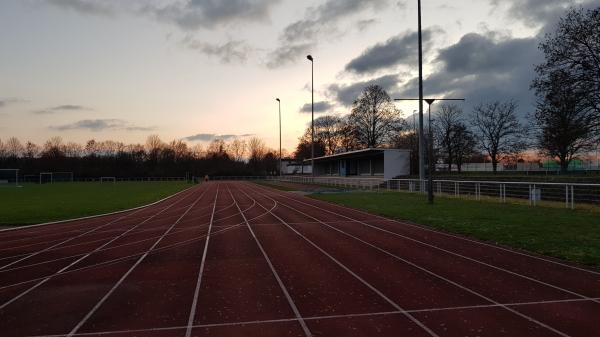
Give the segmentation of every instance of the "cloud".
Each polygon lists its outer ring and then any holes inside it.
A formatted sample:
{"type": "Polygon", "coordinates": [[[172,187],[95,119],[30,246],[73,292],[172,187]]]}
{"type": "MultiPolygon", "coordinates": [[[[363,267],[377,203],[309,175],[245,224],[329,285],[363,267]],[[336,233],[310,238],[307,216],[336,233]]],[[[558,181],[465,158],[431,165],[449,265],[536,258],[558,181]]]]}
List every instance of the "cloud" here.
{"type": "Polygon", "coordinates": [[[364,31],[370,27],[378,23],[378,20],[374,19],[366,19],[364,20],[360,20],[356,22],[356,27],[358,30],[359,31],[364,31]]]}
{"type": "MultiPolygon", "coordinates": [[[[329,111],[333,108],[333,105],[326,101],[320,101],[314,103],[314,112],[317,113],[325,113],[329,111]]],[[[311,103],[307,103],[300,108],[300,112],[303,113],[311,113],[312,111],[312,105],[311,103]]]]}
{"type": "Polygon", "coordinates": [[[144,8],[143,11],[150,14],[160,20],[166,22],[171,23],[185,30],[195,30],[200,28],[211,29],[221,25],[237,22],[259,22],[268,20],[271,8],[280,2],[280,0],[231,0],[227,1],[215,0],[188,0],[168,4],[164,6],[160,7],[149,5],[144,8]]]}
{"type": "MultiPolygon", "coordinates": [[[[436,71],[425,78],[424,83],[425,96],[439,96],[457,98],[466,98],[469,106],[485,101],[516,99],[520,104],[522,117],[530,110],[534,101],[533,93],[529,90],[529,86],[534,76],[534,64],[540,63],[543,57],[537,48],[537,38],[498,38],[501,35],[492,33],[484,35],[474,33],[466,34],[455,44],[440,50],[436,62],[438,67],[436,71]]],[[[398,95],[415,98],[418,94],[418,79],[414,78],[401,87],[398,95]]]]}
{"type": "Polygon", "coordinates": [[[79,105],[65,104],[67,105],[61,105],[53,107],[46,109],[33,111],[32,113],[41,115],[46,114],[51,114],[68,111],[91,111],[94,109],[79,105]]]}
{"type": "Polygon", "coordinates": [[[196,40],[189,36],[187,36],[182,40],[182,44],[188,48],[197,51],[210,57],[216,57],[223,63],[229,63],[238,62],[245,63],[249,55],[255,50],[244,41],[229,41],[223,44],[214,44],[196,40]]]}
{"type": "Polygon", "coordinates": [[[96,132],[103,131],[115,130],[130,131],[152,131],[156,129],[155,127],[143,127],[134,125],[126,121],[118,119],[89,119],[85,120],[82,120],[69,124],[58,126],[51,126],[50,129],[62,131],[73,130],[88,130],[96,132]]]}
{"type": "Polygon", "coordinates": [[[226,141],[234,139],[254,136],[254,134],[243,134],[239,135],[231,134],[223,134],[223,135],[207,133],[200,133],[195,135],[194,135],[183,138],[185,140],[190,141],[194,141],[209,142],[215,140],[222,140],[226,141]]]}
{"type": "Polygon", "coordinates": [[[272,69],[280,67],[286,64],[294,62],[298,59],[304,59],[314,45],[310,43],[300,43],[298,44],[293,44],[282,46],[273,51],[268,54],[267,59],[266,66],[272,69]]]}
{"type": "MultiPolygon", "coordinates": [[[[380,43],[368,48],[358,57],[350,61],[345,67],[346,71],[353,72],[359,74],[373,73],[377,71],[401,64],[409,66],[414,66],[418,62],[416,51],[418,47],[418,32],[406,32],[390,38],[383,43],[380,43]]],[[[424,29],[422,34],[424,51],[428,51],[431,46],[433,31],[432,29],[424,29]]]]}
{"type": "Polygon", "coordinates": [[[351,106],[365,88],[370,85],[378,85],[385,89],[390,96],[394,96],[398,89],[398,85],[401,81],[400,76],[396,74],[391,74],[365,81],[361,81],[350,84],[338,85],[340,84],[333,84],[328,87],[329,94],[333,96],[338,102],[345,106],[351,106]]]}
{"type": "Polygon", "coordinates": [[[91,15],[112,16],[116,14],[116,10],[112,6],[108,5],[106,1],[88,0],[46,0],[46,3],[62,8],[62,9],[71,10],[79,13],[91,15]]]}
{"type": "Polygon", "coordinates": [[[490,0],[492,4],[496,9],[502,6],[508,6],[508,10],[506,11],[506,15],[511,18],[515,18],[519,20],[529,27],[542,27],[542,31],[547,31],[551,29],[565,11],[567,9],[572,6],[582,6],[586,8],[596,7],[600,6],[600,1],[596,0],[570,0],[572,1],[557,0],[490,0]]]}
{"type": "Polygon", "coordinates": [[[344,18],[356,15],[367,10],[379,10],[387,6],[389,0],[373,0],[369,1],[357,0],[327,0],[321,5],[314,7],[309,7],[306,11],[303,19],[298,20],[285,27],[279,38],[279,46],[268,55],[270,60],[267,64],[268,67],[273,68],[280,67],[297,61],[301,59],[296,52],[302,51],[306,52],[308,47],[314,47],[319,43],[319,39],[327,38],[335,34],[340,35],[344,34],[337,29],[338,23],[344,18]]]}
{"type": "Polygon", "coordinates": [[[7,98],[3,99],[0,99],[0,109],[8,106],[11,105],[15,104],[29,102],[27,101],[22,99],[16,98],[7,98]]]}

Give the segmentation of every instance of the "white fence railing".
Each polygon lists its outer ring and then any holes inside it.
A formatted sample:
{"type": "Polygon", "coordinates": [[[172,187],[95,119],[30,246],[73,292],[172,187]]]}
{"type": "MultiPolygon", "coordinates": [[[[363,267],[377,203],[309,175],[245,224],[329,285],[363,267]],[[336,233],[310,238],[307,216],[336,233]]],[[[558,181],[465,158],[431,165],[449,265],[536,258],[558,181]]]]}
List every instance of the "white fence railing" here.
{"type": "MultiPolygon", "coordinates": [[[[578,205],[600,205],[600,184],[570,183],[553,183],[518,181],[433,180],[433,194],[456,197],[465,197],[477,200],[487,199],[502,202],[514,202],[536,206],[546,203],[563,206],[572,210],[578,205]]],[[[398,191],[421,193],[426,193],[428,186],[428,180],[408,179],[358,178],[289,176],[279,177],[266,177],[216,177],[217,180],[275,180],[294,183],[307,184],[315,184],[347,190],[398,191]]]]}

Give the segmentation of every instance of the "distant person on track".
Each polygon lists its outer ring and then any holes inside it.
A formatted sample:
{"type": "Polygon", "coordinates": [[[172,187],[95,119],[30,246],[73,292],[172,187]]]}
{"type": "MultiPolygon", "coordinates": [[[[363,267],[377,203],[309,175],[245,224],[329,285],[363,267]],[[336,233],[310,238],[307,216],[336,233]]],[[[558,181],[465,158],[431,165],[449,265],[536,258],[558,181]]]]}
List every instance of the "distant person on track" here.
{"type": "Polygon", "coordinates": [[[208,182],[209,181],[209,177],[210,176],[206,175],[204,177],[204,182],[208,182]]]}

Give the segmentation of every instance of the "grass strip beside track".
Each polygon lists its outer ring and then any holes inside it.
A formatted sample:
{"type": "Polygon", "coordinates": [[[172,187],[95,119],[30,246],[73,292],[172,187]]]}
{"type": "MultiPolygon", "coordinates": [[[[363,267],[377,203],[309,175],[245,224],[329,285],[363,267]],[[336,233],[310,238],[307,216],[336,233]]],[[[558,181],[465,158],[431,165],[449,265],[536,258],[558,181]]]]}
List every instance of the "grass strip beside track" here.
{"type": "Polygon", "coordinates": [[[417,194],[390,192],[357,192],[355,193],[335,193],[310,195],[312,198],[336,203],[398,220],[406,220],[452,233],[460,234],[482,240],[588,265],[600,267],[600,217],[597,212],[540,207],[534,208],[527,206],[437,197],[434,205],[427,204],[426,196],[417,194]]]}
{"type": "Polygon", "coordinates": [[[0,226],[14,226],[27,225],[94,215],[123,210],[154,202],[191,186],[190,184],[183,182],[147,182],[89,183],[81,183],[27,184],[20,188],[0,188],[0,226]]]}

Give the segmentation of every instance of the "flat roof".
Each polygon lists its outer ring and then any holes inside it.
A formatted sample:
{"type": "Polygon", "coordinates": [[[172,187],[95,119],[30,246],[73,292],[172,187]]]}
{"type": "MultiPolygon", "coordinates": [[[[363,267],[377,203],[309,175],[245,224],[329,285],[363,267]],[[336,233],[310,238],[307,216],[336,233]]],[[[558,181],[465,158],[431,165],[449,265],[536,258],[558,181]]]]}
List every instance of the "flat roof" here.
{"type": "MultiPolygon", "coordinates": [[[[316,157],[315,156],[314,160],[321,160],[337,158],[341,157],[354,156],[364,154],[372,154],[383,153],[387,151],[404,152],[410,152],[410,150],[402,149],[395,149],[373,148],[366,148],[368,149],[355,150],[326,156],[316,157]]],[[[309,161],[312,159],[306,159],[304,161],[309,161]]]]}

